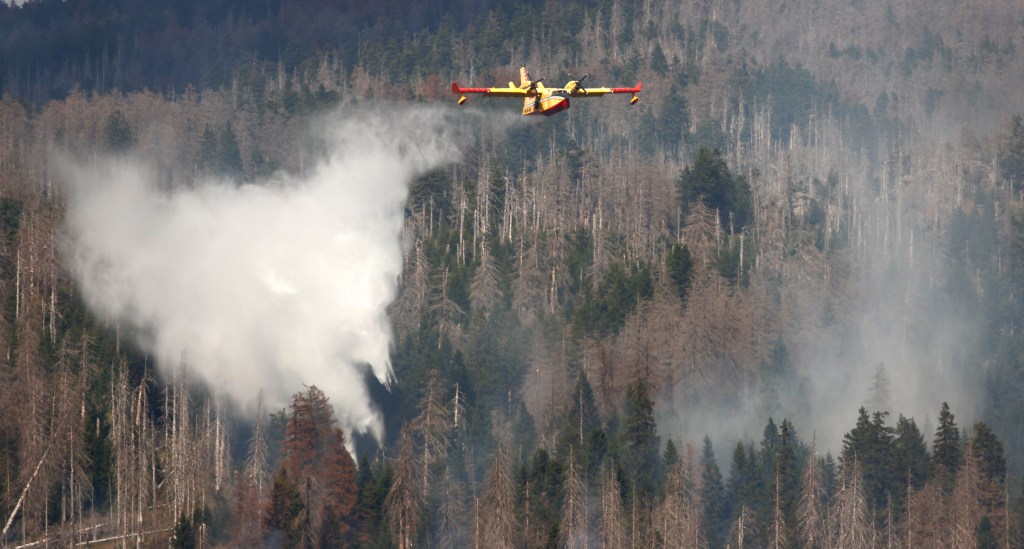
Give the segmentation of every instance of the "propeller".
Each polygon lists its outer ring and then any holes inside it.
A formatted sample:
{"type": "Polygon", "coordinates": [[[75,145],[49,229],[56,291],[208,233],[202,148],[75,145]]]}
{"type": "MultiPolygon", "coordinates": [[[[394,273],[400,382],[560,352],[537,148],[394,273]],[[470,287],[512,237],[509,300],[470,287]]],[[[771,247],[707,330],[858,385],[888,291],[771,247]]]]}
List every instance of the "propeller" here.
{"type": "MultiPolygon", "coordinates": [[[[587,73],[577,80],[576,80],[570,91],[570,95],[586,94],[586,90],[582,86],[582,84],[586,79],[589,75],[589,73],[587,73]]],[[[572,76],[570,72],[569,75],[570,81],[572,81],[572,76]]]]}

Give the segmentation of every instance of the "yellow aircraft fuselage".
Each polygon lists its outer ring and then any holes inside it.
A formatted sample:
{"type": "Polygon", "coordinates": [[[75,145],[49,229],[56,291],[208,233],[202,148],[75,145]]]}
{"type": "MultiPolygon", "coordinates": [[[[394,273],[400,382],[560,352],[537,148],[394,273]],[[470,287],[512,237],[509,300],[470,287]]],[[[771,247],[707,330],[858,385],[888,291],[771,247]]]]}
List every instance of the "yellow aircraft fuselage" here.
{"type": "Polygon", "coordinates": [[[526,115],[533,115],[540,114],[546,116],[552,115],[567,109],[571,106],[567,95],[562,95],[565,93],[545,89],[533,97],[525,97],[521,114],[526,115]]]}

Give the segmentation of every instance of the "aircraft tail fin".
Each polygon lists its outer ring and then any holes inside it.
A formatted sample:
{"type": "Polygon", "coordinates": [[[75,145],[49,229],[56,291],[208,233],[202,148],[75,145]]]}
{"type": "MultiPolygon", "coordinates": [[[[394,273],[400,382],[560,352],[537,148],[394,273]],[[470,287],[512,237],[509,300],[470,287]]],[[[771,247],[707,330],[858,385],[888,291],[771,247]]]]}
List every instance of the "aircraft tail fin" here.
{"type": "Polygon", "coordinates": [[[531,79],[527,70],[526,67],[520,67],[520,74],[521,80],[520,87],[524,88],[528,87],[531,83],[531,79]]]}

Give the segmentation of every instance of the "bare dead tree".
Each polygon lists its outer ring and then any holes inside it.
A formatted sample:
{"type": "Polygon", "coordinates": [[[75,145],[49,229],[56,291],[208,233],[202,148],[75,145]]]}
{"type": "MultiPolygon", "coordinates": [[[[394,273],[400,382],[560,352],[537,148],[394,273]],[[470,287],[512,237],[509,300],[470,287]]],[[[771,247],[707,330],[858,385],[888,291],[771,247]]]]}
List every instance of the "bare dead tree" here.
{"type": "Polygon", "coordinates": [[[737,517],[730,530],[729,539],[735,542],[736,549],[743,549],[748,542],[751,535],[757,533],[753,526],[754,522],[754,513],[748,506],[742,505],[737,517]]]}
{"type": "Polygon", "coordinates": [[[598,528],[600,547],[609,549],[623,547],[625,543],[626,524],[621,497],[621,488],[613,468],[608,465],[602,475],[601,492],[601,518],[598,528]]]}
{"type": "Polygon", "coordinates": [[[585,549],[588,545],[588,511],[586,487],[580,476],[572,447],[569,448],[568,467],[563,484],[563,503],[559,534],[561,546],[572,549],[585,549]]]}
{"type": "Polygon", "coordinates": [[[654,528],[662,546],[669,548],[686,548],[701,549],[707,546],[706,539],[700,527],[699,501],[695,493],[686,487],[688,475],[681,461],[673,465],[666,473],[665,488],[665,496],[654,512],[654,528]]]}
{"type": "Polygon", "coordinates": [[[798,542],[805,547],[815,547],[827,539],[824,512],[824,507],[827,503],[822,471],[816,449],[815,437],[813,437],[809,455],[802,476],[802,485],[799,503],[797,510],[798,530],[798,542]]]}
{"type": "Polygon", "coordinates": [[[61,525],[64,529],[70,531],[75,540],[77,522],[82,519],[84,502],[89,498],[92,492],[92,483],[87,471],[89,459],[85,449],[84,437],[85,419],[85,377],[88,371],[88,359],[82,359],[83,368],[77,376],[72,373],[68,355],[67,342],[66,337],[60,348],[55,376],[57,384],[55,395],[53,422],[62,428],[52,430],[52,435],[62,442],[57,465],[60,482],[61,525]]]}
{"type": "Polygon", "coordinates": [[[908,478],[907,489],[907,508],[904,521],[904,547],[942,546],[945,529],[946,503],[942,493],[942,489],[937,479],[928,482],[919,490],[914,489],[908,478]]]}
{"type": "Polygon", "coordinates": [[[245,475],[256,491],[258,507],[262,509],[262,499],[268,475],[268,448],[266,438],[266,414],[263,403],[263,394],[261,389],[258,398],[255,423],[253,429],[253,434],[249,442],[249,448],[245,466],[245,475]]]}
{"type": "Polygon", "coordinates": [[[471,308],[474,315],[481,315],[486,319],[500,302],[501,295],[498,287],[498,273],[497,266],[492,258],[488,241],[484,238],[479,245],[479,261],[470,283],[470,290],[471,308]]]}
{"type": "Polygon", "coordinates": [[[449,547],[464,547],[467,543],[465,528],[465,519],[467,511],[464,499],[465,495],[461,482],[452,476],[447,466],[439,486],[440,501],[435,514],[433,541],[436,547],[444,548],[449,547]]]}
{"type": "Polygon", "coordinates": [[[863,488],[863,482],[859,465],[855,457],[850,464],[844,464],[842,472],[842,480],[838,490],[832,512],[836,518],[835,529],[832,535],[832,542],[835,546],[854,549],[870,549],[873,536],[873,527],[869,521],[867,511],[867,503],[863,488]]]}
{"type": "Polygon", "coordinates": [[[516,530],[516,523],[514,507],[514,490],[509,460],[503,449],[499,449],[495,453],[492,466],[486,478],[484,487],[483,500],[487,503],[480,513],[482,534],[480,539],[483,547],[501,549],[507,549],[515,546],[516,530]]]}
{"type": "Polygon", "coordinates": [[[772,521],[770,529],[770,545],[772,549],[782,549],[788,545],[787,528],[781,505],[781,476],[779,472],[778,465],[776,465],[774,488],[774,499],[772,515],[772,521]]]}
{"type": "Polygon", "coordinates": [[[449,439],[455,426],[455,415],[462,407],[456,400],[455,406],[444,397],[439,376],[435,370],[428,378],[423,396],[419,403],[419,414],[409,422],[408,427],[416,439],[420,450],[421,482],[422,497],[425,501],[429,492],[432,465],[447,457],[449,439]]]}
{"type": "Polygon", "coordinates": [[[420,477],[421,470],[417,461],[412,435],[404,428],[399,438],[394,477],[385,502],[388,525],[397,542],[399,549],[408,549],[416,545],[416,534],[421,524],[423,503],[421,499],[423,481],[420,477]]]}
{"type": "Polygon", "coordinates": [[[964,452],[964,464],[957,473],[954,483],[954,487],[950,502],[951,517],[949,547],[956,549],[964,549],[976,547],[976,528],[984,513],[979,504],[981,474],[978,467],[978,463],[971,446],[974,442],[969,440],[964,452]]]}

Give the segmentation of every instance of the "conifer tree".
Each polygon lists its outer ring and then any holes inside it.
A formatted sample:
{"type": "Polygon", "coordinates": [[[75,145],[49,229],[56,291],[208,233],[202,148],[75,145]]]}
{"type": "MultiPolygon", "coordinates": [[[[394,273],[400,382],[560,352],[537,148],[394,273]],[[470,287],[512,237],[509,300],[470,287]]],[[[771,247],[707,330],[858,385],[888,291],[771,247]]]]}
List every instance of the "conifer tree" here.
{"type": "Polygon", "coordinates": [[[420,477],[422,484],[422,497],[424,501],[428,494],[432,466],[447,457],[449,440],[455,427],[455,418],[462,405],[457,399],[454,403],[444,397],[439,375],[436,371],[432,371],[426,383],[424,393],[419,402],[419,414],[407,424],[416,437],[420,450],[420,477]]]}
{"type": "Polygon", "coordinates": [[[993,529],[992,523],[987,516],[983,516],[975,531],[975,547],[978,549],[998,549],[1000,545],[993,529]]]}
{"type": "Polygon", "coordinates": [[[868,518],[869,509],[866,496],[863,487],[861,468],[855,456],[851,460],[842,462],[842,478],[830,513],[834,518],[831,535],[833,546],[851,549],[868,549],[872,546],[873,528],[868,518]]]}
{"type": "Polygon", "coordinates": [[[560,546],[568,548],[586,548],[588,544],[588,507],[586,493],[586,486],[576,466],[572,448],[570,448],[563,488],[562,513],[559,530],[560,546]]]}
{"type": "Polygon", "coordinates": [[[979,422],[974,425],[971,440],[971,451],[977,461],[980,472],[986,480],[1002,483],[1006,474],[1006,462],[1002,443],[993,431],[984,422],[979,422]]]}
{"type": "Polygon", "coordinates": [[[948,526],[949,534],[946,544],[951,547],[967,549],[974,548],[977,542],[976,536],[978,525],[984,513],[979,504],[981,475],[975,455],[971,450],[969,441],[965,457],[954,479],[953,490],[949,500],[950,520],[948,526]]]}
{"type": "Polygon", "coordinates": [[[389,529],[399,549],[408,549],[416,545],[417,537],[422,520],[422,481],[419,475],[421,470],[415,456],[412,438],[405,428],[400,435],[398,445],[398,454],[396,459],[394,476],[385,501],[389,529]]]}
{"type": "Polygon", "coordinates": [[[514,491],[508,456],[500,449],[495,452],[493,463],[485,481],[483,497],[484,505],[480,512],[480,518],[482,533],[479,546],[499,549],[511,548],[515,546],[516,523],[514,507],[514,491]]]}
{"type": "Polygon", "coordinates": [[[296,522],[303,509],[303,505],[300,493],[290,478],[286,467],[280,467],[273,480],[264,515],[263,524],[267,534],[268,544],[283,544],[292,548],[298,543],[296,522]]]}
{"type": "Polygon", "coordinates": [[[781,462],[777,462],[776,469],[776,474],[774,478],[774,492],[772,514],[772,520],[769,528],[768,545],[773,549],[782,549],[788,545],[788,527],[785,516],[783,501],[781,462]]]}
{"type": "Polygon", "coordinates": [[[451,474],[450,470],[446,467],[437,491],[440,501],[437,507],[434,523],[434,542],[437,547],[462,547],[467,545],[464,528],[467,516],[462,483],[451,474]]]}
{"type": "Polygon", "coordinates": [[[666,266],[670,280],[676,293],[685,306],[692,284],[694,265],[693,258],[688,247],[683,244],[676,244],[670,249],[666,258],[666,266]]]}
{"type": "Polygon", "coordinates": [[[664,496],[660,504],[653,510],[653,526],[660,546],[668,548],[706,548],[706,540],[701,529],[700,504],[692,491],[687,488],[688,479],[682,462],[678,461],[666,470],[664,484],[664,496]]]}
{"type": "Polygon", "coordinates": [[[677,464],[680,460],[680,458],[678,450],[673,439],[669,438],[666,442],[665,449],[662,456],[662,467],[666,470],[677,464]]]}
{"type": "Polygon", "coordinates": [[[862,477],[863,489],[868,501],[868,507],[876,512],[883,512],[887,503],[887,493],[895,489],[902,489],[902,483],[896,483],[897,475],[893,468],[892,442],[893,438],[893,431],[883,423],[887,412],[875,412],[870,420],[866,409],[861,407],[858,412],[858,419],[855,427],[844,436],[843,448],[841,458],[844,467],[855,461],[859,464],[862,477]]]}
{"type": "MultiPolygon", "coordinates": [[[[754,449],[753,445],[745,446],[741,443],[737,443],[733,456],[728,484],[729,499],[732,503],[731,517],[733,524],[743,527],[735,534],[744,533],[747,544],[754,542],[751,536],[760,530],[759,515],[767,513],[763,495],[763,489],[764,483],[758,454],[754,449]]],[[[730,537],[738,539],[736,535],[730,537]]]]}
{"type": "Polygon", "coordinates": [[[800,499],[797,511],[797,540],[800,546],[812,549],[822,546],[826,541],[825,507],[827,503],[827,493],[825,487],[820,458],[817,453],[815,441],[812,439],[811,447],[802,476],[800,499]]]}
{"type": "Polygon", "coordinates": [[[947,490],[951,489],[953,479],[963,463],[963,451],[960,440],[960,433],[952,413],[947,403],[943,402],[939,417],[939,424],[936,430],[932,446],[932,459],[938,473],[943,479],[943,485],[947,490]]]}
{"type": "Polygon", "coordinates": [[[868,410],[875,412],[890,412],[891,404],[891,383],[885,367],[884,363],[879,363],[876,368],[873,378],[866,405],[868,410]]]}
{"type": "Polygon", "coordinates": [[[594,398],[592,387],[584,371],[581,368],[572,397],[572,403],[569,409],[559,446],[559,454],[564,454],[570,446],[576,449],[573,452],[585,478],[591,477],[603,458],[607,443],[607,437],[602,426],[594,398]]]}
{"type": "Polygon", "coordinates": [[[923,435],[918,428],[913,418],[908,419],[901,414],[898,419],[895,428],[895,434],[892,445],[894,468],[904,484],[908,482],[916,489],[920,489],[928,478],[931,462],[923,435]]]}
{"type": "Polygon", "coordinates": [[[789,531],[796,523],[796,511],[800,496],[799,491],[800,473],[798,463],[798,449],[799,441],[792,423],[787,419],[783,419],[780,430],[779,448],[775,463],[774,488],[774,495],[773,499],[775,503],[773,525],[781,527],[785,525],[785,529],[781,531],[776,539],[781,540],[794,538],[789,531]]]}
{"type": "Polygon", "coordinates": [[[722,546],[724,542],[723,536],[728,520],[728,510],[725,489],[722,476],[715,457],[712,443],[709,437],[705,435],[700,463],[701,469],[700,500],[702,504],[701,517],[701,527],[710,548],[717,548],[722,546]]]}
{"type": "Polygon", "coordinates": [[[751,193],[749,183],[744,176],[733,176],[720,152],[702,147],[697,152],[694,161],[682,173],[677,183],[680,197],[685,208],[699,200],[703,200],[710,209],[718,211],[723,224],[728,226],[730,221],[738,229],[744,227],[752,217],[751,193]]]}
{"type": "Polygon", "coordinates": [[[303,533],[309,539],[318,539],[324,537],[347,536],[352,529],[357,492],[355,481],[355,465],[345,446],[345,435],[336,425],[332,408],[323,392],[311,385],[307,390],[294,395],[290,409],[289,421],[286,428],[284,467],[293,475],[304,503],[303,533]],[[327,525],[331,526],[331,532],[324,531],[327,525]]]}
{"type": "Polygon", "coordinates": [[[620,483],[613,467],[609,465],[605,467],[605,471],[602,475],[601,490],[601,518],[598,528],[600,547],[611,549],[624,547],[626,540],[626,521],[622,503],[620,483]]]}
{"type": "Polygon", "coordinates": [[[107,119],[103,131],[103,141],[108,151],[116,153],[122,153],[127,151],[135,145],[136,140],[128,121],[122,111],[118,109],[112,112],[107,119]]]}
{"type": "Polygon", "coordinates": [[[653,414],[653,401],[649,398],[646,382],[639,380],[627,388],[624,412],[623,433],[624,457],[623,468],[627,471],[642,497],[646,498],[653,493],[655,479],[659,476],[660,465],[659,453],[660,443],[653,414]]]}

